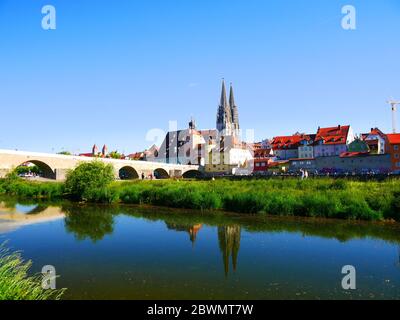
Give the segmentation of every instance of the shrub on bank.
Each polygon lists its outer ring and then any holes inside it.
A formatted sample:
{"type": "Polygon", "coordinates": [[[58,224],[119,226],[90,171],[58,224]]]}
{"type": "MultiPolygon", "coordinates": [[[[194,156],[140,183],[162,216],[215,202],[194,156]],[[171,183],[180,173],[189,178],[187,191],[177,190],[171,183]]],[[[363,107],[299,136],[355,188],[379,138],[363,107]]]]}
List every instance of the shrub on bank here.
{"type": "Polygon", "coordinates": [[[73,199],[96,202],[112,202],[116,200],[116,194],[109,189],[110,184],[114,181],[115,176],[113,166],[96,160],[91,162],[81,163],[73,171],[68,172],[65,184],[65,190],[73,199]]]}

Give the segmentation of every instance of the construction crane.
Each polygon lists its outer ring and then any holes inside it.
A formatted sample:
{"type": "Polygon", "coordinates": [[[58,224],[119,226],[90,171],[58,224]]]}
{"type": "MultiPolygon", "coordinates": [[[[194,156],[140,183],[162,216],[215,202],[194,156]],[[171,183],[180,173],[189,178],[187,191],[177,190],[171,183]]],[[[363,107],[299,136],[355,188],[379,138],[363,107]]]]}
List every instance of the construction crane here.
{"type": "Polygon", "coordinates": [[[396,118],[397,106],[400,105],[400,101],[395,101],[392,97],[391,99],[386,102],[391,105],[392,111],[392,121],[393,133],[396,133],[397,131],[397,123],[396,118]]]}

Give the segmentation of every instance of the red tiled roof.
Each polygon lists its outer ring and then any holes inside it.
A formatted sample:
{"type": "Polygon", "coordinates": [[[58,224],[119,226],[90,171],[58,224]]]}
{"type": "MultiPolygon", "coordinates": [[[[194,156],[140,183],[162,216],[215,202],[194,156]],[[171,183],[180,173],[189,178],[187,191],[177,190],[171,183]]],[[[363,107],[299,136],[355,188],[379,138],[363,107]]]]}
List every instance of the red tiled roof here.
{"type": "Polygon", "coordinates": [[[257,143],[253,143],[252,148],[253,146],[253,150],[261,149],[262,148],[262,144],[259,142],[257,143]]]}
{"type": "Polygon", "coordinates": [[[88,157],[93,157],[93,153],[81,153],[83,154],[79,154],[79,156],[88,157]]]}
{"type": "Polygon", "coordinates": [[[375,135],[382,135],[382,136],[384,135],[382,131],[377,128],[375,128],[371,130],[370,134],[375,135]]]}
{"type": "Polygon", "coordinates": [[[144,156],[144,152],[138,152],[130,154],[127,157],[131,159],[135,159],[140,158],[144,156]]]}
{"type": "Polygon", "coordinates": [[[347,137],[349,132],[350,126],[335,126],[337,127],[319,128],[315,139],[317,142],[323,140],[325,145],[326,144],[345,144],[347,140],[347,137]]]}
{"type": "Polygon", "coordinates": [[[272,149],[255,149],[254,151],[253,149],[254,157],[255,158],[260,158],[262,157],[267,158],[271,157],[271,153],[272,149]]]}
{"type": "Polygon", "coordinates": [[[303,138],[303,136],[301,135],[294,135],[290,136],[282,136],[274,137],[271,143],[273,147],[273,149],[281,150],[282,149],[294,149],[298,147],[299,143],[303,138]]]}
{"type": "Polygon", "coordinates": [[[350,157],[365,156],[369,155],[369,152],[344,152],[340,154],[340,157],[343,158],[350,157]]]}
{"type": "Polygon", "coordinates": [[[286,161],[282,161],[272,162],[268,164],[268,167],[273,167],[278,165],[285,164],[289,163],[289,160],[284,160],[286,161]]]}
{"type": "Polygon", "coordinates": [[[400,134],[387,134],[388,139],[390,144],[400,144],[400,134]]]}
{"type": "Polygon", "coordinates": [[[361,134],[361,138],[364,140],[370,135],[378,135],[382,137],[383,138],[385,138],[386,135],[378,128],[371,128],[371,131],[368,133],[361,134]]]}
{"type": "Polygon", "coordinates": [[[315,136],[316,135],[310,134],[295,134],[291,136],[282,136],[274,137],[271,143],[273,149],[281,150],[284,149],[295,149],[299,147],[301,141],[306,140],[306,141],[310,141],[314,140],[315,136]]]}

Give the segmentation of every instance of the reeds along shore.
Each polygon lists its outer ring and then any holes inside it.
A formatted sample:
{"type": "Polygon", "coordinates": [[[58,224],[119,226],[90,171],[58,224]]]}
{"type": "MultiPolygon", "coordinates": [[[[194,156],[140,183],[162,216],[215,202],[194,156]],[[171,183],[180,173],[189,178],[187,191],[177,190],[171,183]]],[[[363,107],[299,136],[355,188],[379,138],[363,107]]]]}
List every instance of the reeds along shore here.
{"type": "MultiPolygon", "coordinates": [[[[395,220],[400,221],[400,180],[392,179],[381,182],[371,181],[364,182],[341,179],[322,178],[303,181],[294,178],[282,180],[277,179],[263,180],[232,181],[228,180],[202,181],[172,180],[120,182],[114,182],[91,191],[90,198],[84,200],[88,202],[110,203],[146,204],[176,208],[198,209],[205,210],[221,210],[251,214],[260,214],[300,216],[368,220],[395,220]]],[[[71,198],[66,189],[64,183],[48,182],[31,182],[18,179],[2,179],[0,183],[0,194],[7,194],[22,197],[52,199],[66,199],[71,198]]]]}
{"type": "Polygon", "coordinates": [[[57,300],[61,298],[65,290],[44,290],[42,287],[42,277],[38,275],[34,276],[28,276],[31,265],[30,261],[27,262],[22,259],[21,255],[17,252],[11,252],[5,248],[4,244],[0,244],[0,300],[46,300],[53,299],[57,300]]]}

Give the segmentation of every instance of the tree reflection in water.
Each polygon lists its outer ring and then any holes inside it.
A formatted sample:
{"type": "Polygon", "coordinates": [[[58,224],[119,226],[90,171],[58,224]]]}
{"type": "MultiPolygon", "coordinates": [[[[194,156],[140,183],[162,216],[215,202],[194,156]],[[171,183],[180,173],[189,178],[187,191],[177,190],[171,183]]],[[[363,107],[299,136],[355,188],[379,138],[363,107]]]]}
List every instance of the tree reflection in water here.
{"type": "Polygon", "coordinates": [[[78,240],[83,240],[90,239],[94,242],[96,242],[103,239],[105,235],[114,233],[114,219],[112,211],[107,206],[87,206],[65,205],[61,208],[66,215],[65,220],[65,227],[68,232],[73,233],[78,240]]]}

